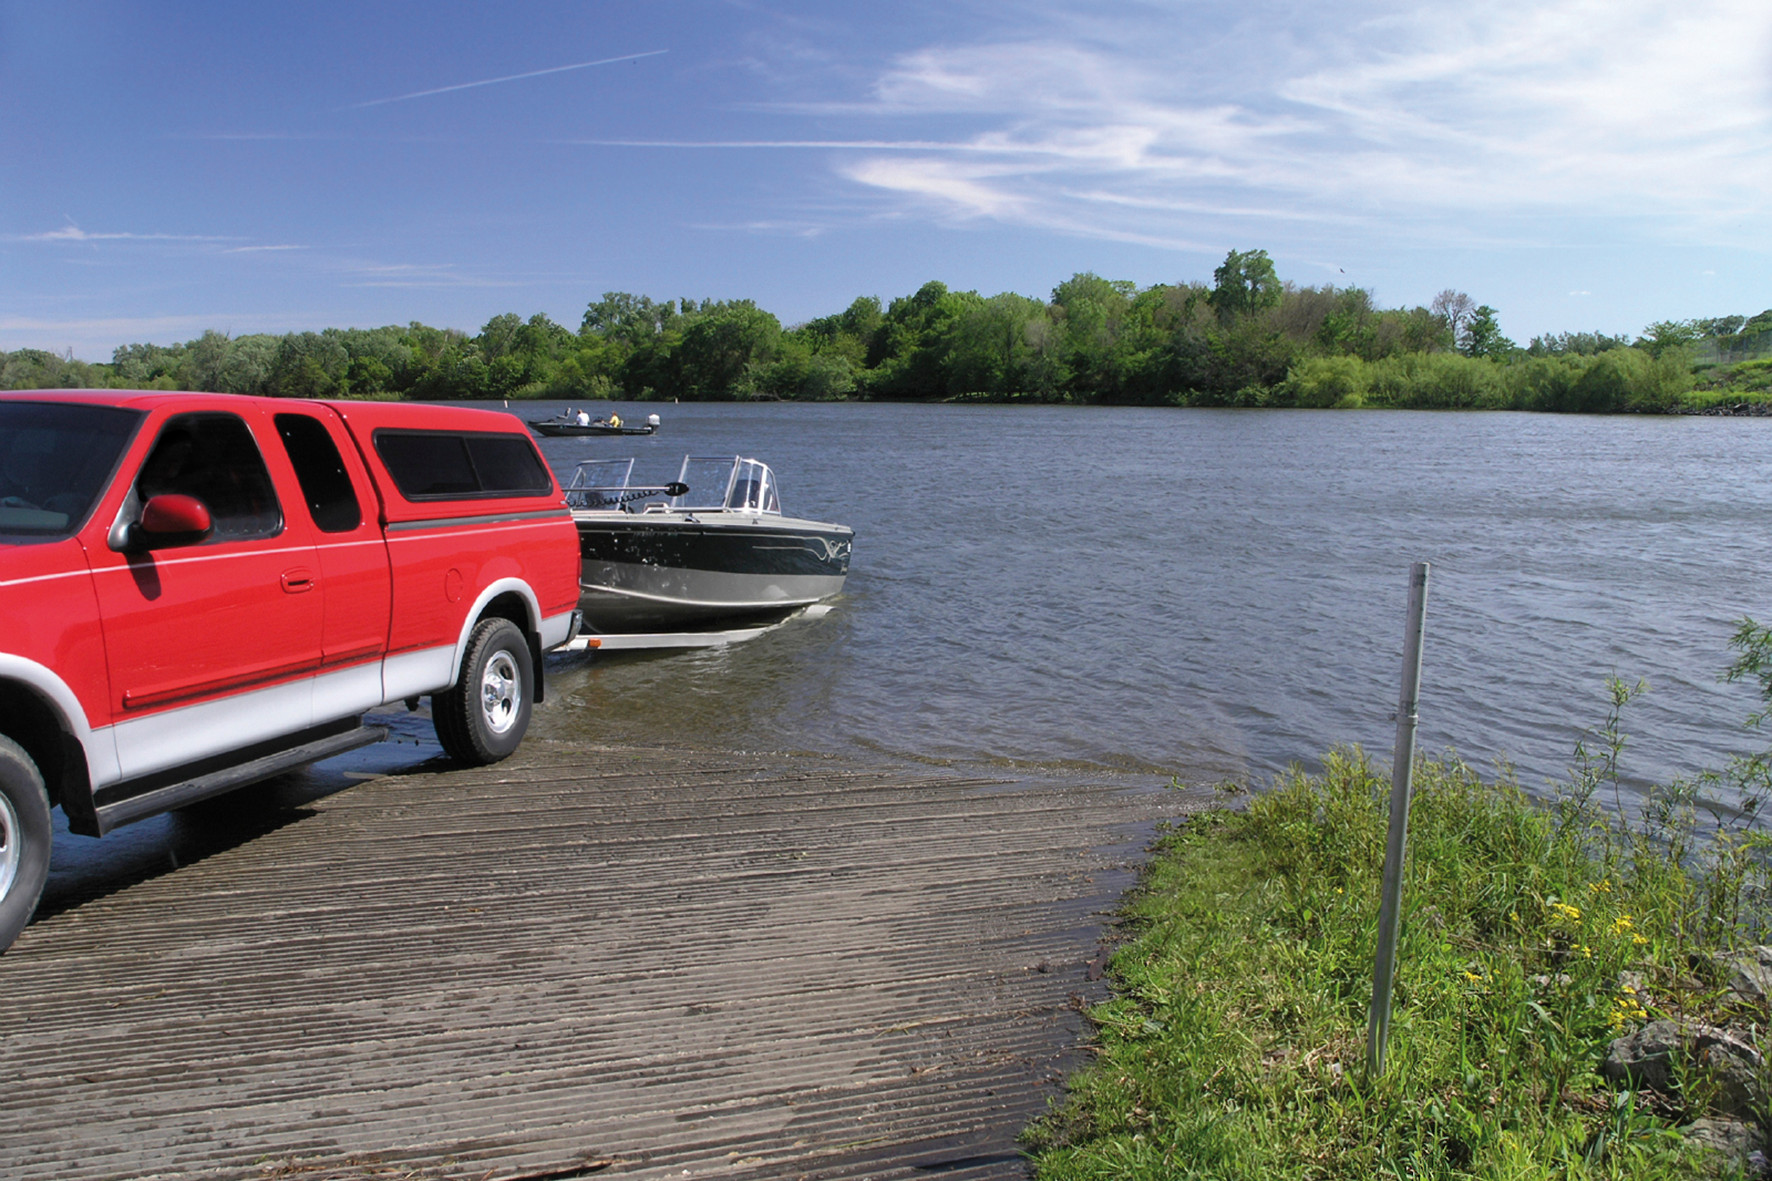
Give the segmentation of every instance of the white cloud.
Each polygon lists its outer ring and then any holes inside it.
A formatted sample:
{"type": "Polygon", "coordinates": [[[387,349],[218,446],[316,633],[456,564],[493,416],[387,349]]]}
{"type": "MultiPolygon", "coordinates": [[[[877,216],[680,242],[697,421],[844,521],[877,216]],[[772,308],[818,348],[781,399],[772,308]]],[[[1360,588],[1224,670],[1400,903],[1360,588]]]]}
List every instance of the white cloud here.
{"type": "MultiPolygon", "coordinates": [[[[805,110],[830,117],[866,112],[879,120],[960,127],[940,152],[846,153],[836,171],[857,183],[924,203],[953,217],[1049,226],[1068,222],[1102,237],[1196,235],[1208,218],[1222,231],[1276,222],[1337,224],[1370,234],[1528,242],[1554,235],[1545,218],[1647,222],[1661,236],[1740,241],[1721,224],[1767,226],[1772,196],[1772,10],[1760,0],[1692,0],[1676,9],[1658,0],[1520,0],[1480,6],[1439,1],[1406,9],[1389,5],[1255,14],[1240,25],[1226,4],[1110,24],[1056,15],[1060,34],[983,44],[929,47],[900,57],[876,80],[869,103],[805,110]]],[[[1755,246],[1772,245],[1763,227],[1755,246]]]]}

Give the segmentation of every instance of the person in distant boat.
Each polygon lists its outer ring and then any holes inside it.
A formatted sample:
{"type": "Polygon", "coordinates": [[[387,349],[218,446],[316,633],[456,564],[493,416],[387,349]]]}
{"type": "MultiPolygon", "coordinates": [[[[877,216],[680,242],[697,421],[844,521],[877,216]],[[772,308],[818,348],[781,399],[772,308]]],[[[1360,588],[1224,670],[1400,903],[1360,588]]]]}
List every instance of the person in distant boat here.
{"type": "Polygon", "coordinates": [[[577,414],[577,420],[579,425],[584,426],[589,425],[590,419],[587,411],[580,410],[577,414]]]}
{"type": "Polygon", "coordinates": [[[612,427],[620,427],[622,424],[618,413],[613,413],[613,411],[609,417],[609,425],[612,427]]]}

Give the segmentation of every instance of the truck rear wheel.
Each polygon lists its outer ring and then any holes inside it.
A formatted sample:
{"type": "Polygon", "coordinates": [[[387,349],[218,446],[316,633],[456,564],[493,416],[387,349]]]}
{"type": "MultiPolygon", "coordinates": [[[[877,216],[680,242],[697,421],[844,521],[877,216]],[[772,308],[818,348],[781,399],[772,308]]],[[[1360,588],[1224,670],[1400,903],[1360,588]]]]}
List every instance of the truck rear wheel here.
{"type": "Polygon", "coordinates": [[[48,874],[52,833],[50,806],[41,776],[32,759],[15,742],[0,736],[0,952],[10,945],[24,928],[35,909],[48,874]]]}
{"type": "Polygon", "coordinates": [[[433,722],[442,747],[454,760],[469,766],[482,766],[502,760],[518,748],[530,720],[534,687],[534,667],[526,637],[516,625],[500,617],[482,621],[472,632],[455,688],[433,695],[433,722]]]}

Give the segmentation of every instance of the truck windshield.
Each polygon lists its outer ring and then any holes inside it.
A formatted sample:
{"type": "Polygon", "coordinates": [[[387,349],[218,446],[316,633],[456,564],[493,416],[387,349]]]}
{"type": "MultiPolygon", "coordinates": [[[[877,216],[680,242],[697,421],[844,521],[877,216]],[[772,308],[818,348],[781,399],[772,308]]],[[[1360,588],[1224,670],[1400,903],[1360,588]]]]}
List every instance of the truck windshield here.
{"type": "Polygon", "coordinates": [[[113,407],[53,402],[0,401],[0,542],[42,541],[70,534],[85,521],[140,420],[140,412],[113,407]]]}

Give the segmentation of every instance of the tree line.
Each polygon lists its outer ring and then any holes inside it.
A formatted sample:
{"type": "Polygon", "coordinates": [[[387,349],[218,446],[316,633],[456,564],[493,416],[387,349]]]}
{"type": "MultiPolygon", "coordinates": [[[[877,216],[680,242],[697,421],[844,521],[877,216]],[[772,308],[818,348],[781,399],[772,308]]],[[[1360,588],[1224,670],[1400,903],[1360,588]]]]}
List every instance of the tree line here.
{"type": "Polygon", "coordinates": [[[841,312],[787,328],[751,300],[664,300],[614,291],[589,304],[575,332],[543,315],[499,314],[474,334],[422,325],[237,336],[212,331],[178,345],[122,345],[107,364],[89,364],[31,348],[0,354],[0,388],[105,387],[186,389],[304,397],[366,397],[419,399],[964,400],[1199,406],[1376,406],[1656,412],[1688,407],[1710,394],[1763,396],[1772,345],[1772,313],[1652,324],[1634,340],[1585,331],[1535,337],[1523,349],[1502,334],[1497,310],[1447,289],[1425,307],[1380,309],[1366,288],[1283,283],[1265,250],[1232,251],[1207,283],[1136,285],[1083,272],[1057,285],[1045,302],[1010,292],[987,296],[933,282],[888,303],[862,296],[841,312]]]}

